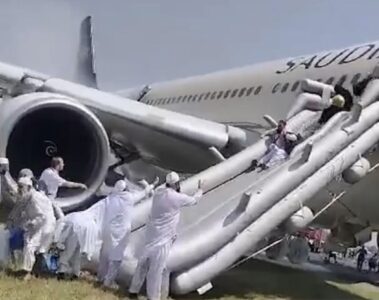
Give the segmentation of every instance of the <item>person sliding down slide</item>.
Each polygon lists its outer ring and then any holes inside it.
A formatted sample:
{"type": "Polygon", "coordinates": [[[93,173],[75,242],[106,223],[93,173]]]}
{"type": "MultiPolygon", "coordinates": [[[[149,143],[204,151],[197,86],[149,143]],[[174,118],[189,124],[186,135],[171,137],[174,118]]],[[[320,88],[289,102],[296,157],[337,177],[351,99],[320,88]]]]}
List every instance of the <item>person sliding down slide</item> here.
{"type": "Polygon", "coordinates": [[[249,171],[253,171],[258,167],[263,170],[276,165],[285,160],[288,156],[292,150],[298,140],[298,136],[297,135],[286,130],[286,122],[283,120],[279,120],[275,135],[272,137],[272,141],[270,145],[267,153],[262,157],[260,161],[253,160],[249,171]]]}

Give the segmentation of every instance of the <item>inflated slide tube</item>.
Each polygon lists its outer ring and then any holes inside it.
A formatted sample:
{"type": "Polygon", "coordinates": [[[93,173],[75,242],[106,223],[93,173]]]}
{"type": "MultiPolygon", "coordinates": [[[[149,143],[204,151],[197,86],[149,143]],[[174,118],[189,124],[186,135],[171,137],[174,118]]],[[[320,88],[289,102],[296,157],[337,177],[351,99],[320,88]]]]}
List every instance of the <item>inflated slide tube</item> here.
{"type": "Polygon", "coordinates": [[[379,124],[376,124],[359,138],[347,147],[330,161],[289,194],[261,216],[247,228],[241,232],[228,244],[215,254],[196,266],[183,272],[177,273],[172,279],[171,289],[176,293],[183,294],[190,292],[200,287],[229,267],[240,257],[248,251],[256,247],[260,241],[272,231],[277,226],[283,222],[299,209],[299,203],[303,204],[314,196],[321,189],[334,179],[338,175],[355,162],[359,156],[369,150],[373,145],[379,141],[379,124]]]}
{"type": "MultiPolygon", "coordinates": [[[[268,148],[270,141],[269,137],[264,137],[251,146],[250,146],[222,162],[203,171],[188,178],[181,183],[181,190],[187,194],[191,194],[195,192],[197,188],[199,180],[203,180],[204,184],[203,189],[205,193],[208,192],[245,171],[250,166],[252,159],[258,159],[264,155],[268,148]]],[[[151,197],[138,204],[135,208],[135,212],[133,216],[132,229],[136,230],[144,226],[151,208],[151,197]]],[[[313,112],[307,111],[303,111],[289,121],[288,125],[293,132],[297,132],[299,128],[303,127],[303,123],[307,120],[312,120],[316,114],[313,112]]],[[[314,123],[317,120],[313,120],[314,123]]]]}

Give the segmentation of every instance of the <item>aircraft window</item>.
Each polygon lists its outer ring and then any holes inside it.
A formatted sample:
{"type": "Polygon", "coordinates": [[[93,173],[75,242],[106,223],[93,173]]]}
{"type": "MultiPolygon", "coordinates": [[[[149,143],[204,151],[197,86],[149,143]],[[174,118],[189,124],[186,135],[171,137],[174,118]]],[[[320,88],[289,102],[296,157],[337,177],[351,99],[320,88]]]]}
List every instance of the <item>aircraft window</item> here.
{"type": "Polygon", "coordinates": [[[193,96],[191,95],[189,95],[187,99],[187,102],[190,102],[193,96]]]}
{"type": "Polygon", "coordinates": [[[343,85],[347,78],[347,75],[343,75],[338,81],[336,84],[339,85],[343,85]]]}
{"type": "Polygon", "coordinates": [[[332,85],[335,79],[334,77],[330,77],[325,83],[331,85],[332,85]]]}
{"type": "Polygon", "coordinates": [[[202,99],[204,95],[205,94],[201,94],[198,98],[199,99],[197,99],[199,103],[202,99]]]}
{"type": "Polygon", "coordinates": [[[204,100],[207,100],[209,97],[211,93],[209,91],[205,96],[204,100]]]}
{"type": "Polygon", "coordinates": [[[231,90],[227,90],[224,95],[224,99],[228,98],[229,94],[230,94],[231,90]]]}
{"type": "Polygon", "coordinates": [[[177,102],[180,102],[182,98],[182,96],[180,96],[177,98],[177,102]]]}
{"type": "Polygon", "coordinates": [[[293,85],[291,89],[292,92],[296,91],[296,90],[298,87],[300,83],[300,81],[296,81],[293,85]]]}
{"type": "Polygon", "coordinates": [[[176,102],[177,98],[175,97],[173,97],[172,100],[172,104],[174,104],[176,102]]]}
{"type": "Polygon", "coordinates": [[[272,90],[272,92],[273,94],[277,92],[280,88],[281,84],[279,83],[275,84],[275,85],[272,90]]]}
{"type": "Polygon", "coordinates": [[[216,96],[217,92],[215,92],[217,91],[213,92],[211,96],[211,100],[214,100],[216,96]]]}
{"type": "Polygon", "coordinates": [[[172,99],[173,98],[168,98],[166,104],[170,104],[172,99]]]}
{"type": "Polygon", "coordinates": [[[361,75],[362,74],[358,73],[354,75],[351,81],[351,84],[354,85],[357,83],[361,76],[361,75]]]}
{"type": "Polygon", "coordinates": [[[217,96],[217,99],[220,99],[222,97],[223,93],[223,91],[220,91],[217,96]]]}
{"type": "Polygon", "coordinates": [[[233,91],[231,95],[231,98],[235,97],[238,92],[238,89],[236,89],[234,90],[233,91]]]}
{"type": "Polygon", "coordinates": [[[182,102],[185,102],[187,98],[187,95],[185,95],[184,97],[183,95],[182,102]]]}
{"type": "Polygon", "coordinates": [[[196,100],[198,96],[199,95],[194,95],[193,100],[191,101],[196,101],[196,100]]]}
{"type": "Polygon", "coordinates": [[[261,91],[262,90],[262,86],[258,86],[254,93],[254,95],[258,95],[261,91]]]}
{"type": "Polygon", "coordinates": [[[254,88],[255,87],[251,87],[247,90],[246,95],[246,96],[250,96],[254,88]]]}
{"type": "Polygon", "coordinates": [[[242,88],[239,93],[238,96],[238,97],[242,97],[246,90],[246,88],[242,88]]]}
{"type": "Polygon", "coordinates": [[[289,83],[285,83],[282,88],[281,91],[281,93],[285,93],[287,90],[289,86],[289,83]]]}

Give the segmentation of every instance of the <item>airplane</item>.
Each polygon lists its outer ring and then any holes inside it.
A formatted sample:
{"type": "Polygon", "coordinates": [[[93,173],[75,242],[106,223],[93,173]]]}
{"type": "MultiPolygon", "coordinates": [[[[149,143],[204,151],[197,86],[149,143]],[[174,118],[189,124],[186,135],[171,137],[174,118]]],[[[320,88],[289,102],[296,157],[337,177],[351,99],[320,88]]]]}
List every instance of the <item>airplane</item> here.
{"type": "MultiPolygon", "coordinates": [[[[263,191],[256,186],[268,186],[277,172],[243,175],[252,158],[266,149],[262,134],[273,127],[274,120],[285,119],[296,99],[305,94],[320,99],[324,88],[339,84],[350,90],[355,83],[371,74],[374,78],[368,87],[369,92],[376,91],[376,68],[379,56],[379,42],[375,42],[260,64],[144,86],[112,93],[99,90],[94,69],[91,17],[83,21],[82,30],[81,60],[78,66],[78,82],[71,82],[5,63],[0,63],[0,88],[3,96],[0,105],[0,157],[9,157],[11,174],[15,176],[20,169],[28,166],[38,174],[47,166],[51,157],[58,155],[64,157],[67,169],[64,176],[71,180],[86,183],[90,188],[85,192],[65,191],[57,200],[65,211],[75,210],[87,203],[103,183],[110,168],[120,167],[124,173],[141,172],[141,165],[150,169],[143,176],[150,176],[174,170],[183,174],[183,191],[192,191],[198,178],[204,178],[207,201],[201,202],[202,209],[212,214],[213,205],[221,205],[216,200],[224,195],[238,204],[233,213],[244,215],[250,207],[248,190],[263,191]],[[112,154],[119,160],[113,166],[110,161],[112,154]]],[[[377,177],[375,167],[378,161],[377,142],[374,138],[367,149],[359,154],[367,158],[371,164],[355,184],[343,180],[342,172],[357,167],[354,160],[338,172],[307,201],[307,205],[314,213],[328,207],[313,223],[331,229],[336,239],[350,245],[367,241],[372,231],[379,228],[375,187],[377,177]],[[340,192],[345,192],[342,198],[334,201],[340,192]]],[[[225,235],[225,239],[214,243],[200,256],[190,261],[180,260],[184,246],[194,234],[197,222],[211,222],[212,217],[201,217],[200,209],[190,209],[184,212],[178,242],[171,261],[176,274],[176,289],[183,293],[200,287],[204,282],[192,280],[182,286],[178,284],[201,270],[217,251],[233,252],[228,247],[237,243],[237,237],[250,223],[237,224],[235,219],[230,220],[239,230],[225,235]]],[[[139,204],[133,227],[132,251],[138,252],[150,201],[139,204]]],[[[229,220],[229,210],[221,207],[222,213],[213,215],[218,222],[229,220]]],[[[315,174],[329,163],[335,167],[336,162],[331,158],[318,166],[315,174]]],[[[219,265],[204,280],[226,268],[219,265]]],[[[128,265],[121,276],[130,277],[132,267],[128,265]]],[[[298,209],[291,209],[291,213],[285,215],[283,220],[290,220],[298,209]]],[[[354,140],[349,140],[346,146],[335,152],[342,154],[354,140]]],[[[291,191],[313,176],[310,172],[291,191]]],[[[340,134],[345,128],[336,127],[332,134],[340,134]]],[[[275,231],[283,223],[279,222],[267,232],[275,231]]],[[[320,156],[315,147],[308,155],[320,156]]],[[[361,98],[375,97],[366,93],[361,98]]],[[[204,243],[205,237],[195,243],[204,243]]],[[[355,122],[360,123],[360,114],[355,122]]],[[[284,176],[286,164],[282,169],[284,176]]],[[[307,164],[309,157],[302,163],[307,164]]]]}

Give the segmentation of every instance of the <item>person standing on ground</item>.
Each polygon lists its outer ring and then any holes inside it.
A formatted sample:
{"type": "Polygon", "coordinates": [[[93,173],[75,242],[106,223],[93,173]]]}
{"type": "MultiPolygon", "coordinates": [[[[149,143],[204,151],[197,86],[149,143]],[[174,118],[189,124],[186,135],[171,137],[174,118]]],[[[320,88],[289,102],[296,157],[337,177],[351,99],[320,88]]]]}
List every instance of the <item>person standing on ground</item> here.
{"type": "Polygon", "coordinates": [[[364,262],[367,254],[367,251],[364,246],[361,246],[361,247],[358,251],[357,265],[357,269],[358,271],[362,271],[363,265],[364,262]]]}
{"type": "Polygon", "coordinates": [[[24,231],[23,270],[26,272],[24,280],[30,279],[31,274],[36,258],[36,253],[44,253],[47,251],[51,241],[55,226],[55,219],[52,206],[48,198],[43,194],[35,190],[34,191],[32,180],[28,177],[21,177],[18,181],[18,192],[20,195],[21,200],[25,202],[24,208],[20,215],[19,223],[24,231]]]}
{"type": "Polygon", "coordinates": [[[129,296],[135,298],[139,292],[146,277],[147,296],[149,300],[157,300],[161,299],[161,293],[168,296],[169,288],[169,271],[166,266],[170,251],[173,244],[176,239],[178,225],[180,217],[180,211],[182,207],[195,205],[202,196],[202,184],[199,180],[198,191],[191,197],[180,192],[179,174],[172,172],[166,176],[166,187],[162,187],[157,189],[154,194],[150,217],[147,225],[145,246],[142,254],[140,258],[129,289],[129,296]]]}
{"type": "Polygon", "coordinates": [[[98,271],[98,282],[107,287],[112,287],[119,270],[130,236],[132,223],[134,205],[141,200],[151,194],[159,179],[157,179],[152,185],[147,184],[143,190],[131,190],[128,186],[126,180],[120,180],[116,182],[113,192],[107,197],[101,201],[103,213],[103,219],[101,229],[102,246],[100,252],[100,259],[98,271]]]}
{"type": "Polygon", "coordinates": [[[77,188],[85,190],[87,187],[85,184],[67,181],[58,174],[64,169],[64,162],[63,158],[59,157],[54,157],[51,161],[51,166],[43,171],[39,180],[46,184],[47,192],[47,196],[51,199],[55,199],[57,195],[58,189],[61,187],[73,188],[77,188]]]}

